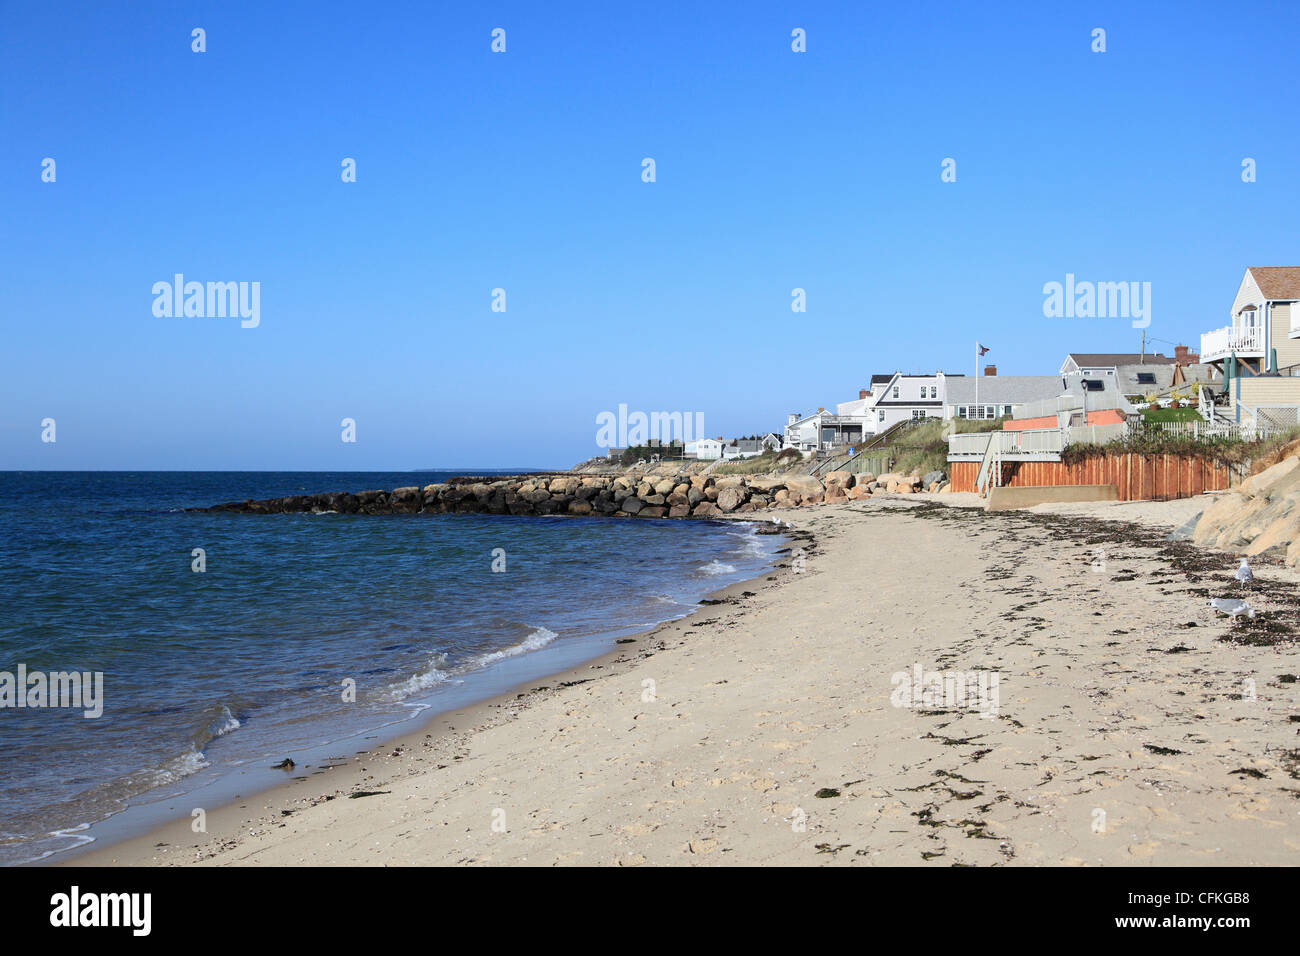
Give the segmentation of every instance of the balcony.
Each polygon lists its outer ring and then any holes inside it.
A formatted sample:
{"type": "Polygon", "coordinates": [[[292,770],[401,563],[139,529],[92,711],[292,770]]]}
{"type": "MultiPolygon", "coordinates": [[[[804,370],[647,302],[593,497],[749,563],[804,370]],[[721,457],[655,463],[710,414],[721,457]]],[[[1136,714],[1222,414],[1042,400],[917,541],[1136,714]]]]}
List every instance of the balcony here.
{"type": "Polygon", "coordinates": [[[1242,357],[1264,357],[1264,331],[1262,326],[1253,325],[1231,326],[1201,334],[1201,362],[1211,362],[1225,359],[1232,353],[1242,357]]]}

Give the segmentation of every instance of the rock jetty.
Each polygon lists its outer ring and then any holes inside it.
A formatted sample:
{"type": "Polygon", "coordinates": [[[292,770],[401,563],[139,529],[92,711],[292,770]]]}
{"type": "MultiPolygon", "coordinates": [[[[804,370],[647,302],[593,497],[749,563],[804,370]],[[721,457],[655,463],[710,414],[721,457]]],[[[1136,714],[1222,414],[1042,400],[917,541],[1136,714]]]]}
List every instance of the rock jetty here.
{"type": "Polygon", "coordinates": [[[947,481],[934,480],[926,487],[922,477],[891,474],[873,475],[834,471],[821,478],[804,475],[630,475],[608,476],[555,475],[518,476],[504,479],[462,478],[443,483],[354,493],[338,492],[227,503],[195,510],[208,512],[390,514],[480,513],[524,515],[599,515],[646,518],[711,518],[785,507],[796,507],[861,499],[878,495],[947,490],[947,481]]]}

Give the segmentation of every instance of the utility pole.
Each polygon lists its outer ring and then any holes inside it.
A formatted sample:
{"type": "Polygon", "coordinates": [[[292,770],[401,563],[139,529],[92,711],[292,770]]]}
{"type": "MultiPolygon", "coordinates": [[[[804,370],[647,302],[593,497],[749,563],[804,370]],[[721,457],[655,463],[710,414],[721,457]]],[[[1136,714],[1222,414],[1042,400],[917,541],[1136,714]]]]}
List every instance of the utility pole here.
{"type": "Polygon", "coordinates": [[[1145,330],[1143,330],[1141,334],[1142,338],[1141,345],[1140,364],[1145,364],[1145,330]]]}

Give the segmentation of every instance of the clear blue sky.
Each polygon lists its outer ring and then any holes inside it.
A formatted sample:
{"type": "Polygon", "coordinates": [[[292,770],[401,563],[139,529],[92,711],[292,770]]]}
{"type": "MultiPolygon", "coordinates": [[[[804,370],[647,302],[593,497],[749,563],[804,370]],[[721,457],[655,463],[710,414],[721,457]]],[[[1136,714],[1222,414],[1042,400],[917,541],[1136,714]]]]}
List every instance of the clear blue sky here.
{"type": "Polygon", "coordinates": [[[1042,285],[1072,272],[1083,279],[1153,283],[1151,337],[1199,345],[1199,333],[1222,324],[1245,266],[1300,264],[1300,4],[1173,3],[460,3],[27,3],[0,2],[0,469],[400,469],[427,466],[563,466],[595,452],[596,413],[616,409],[703,411],[708,433],[734,435],[780,428],[787,414],[850,399],[875,371],[973,371],[973,341],[984,341],[1002,374],[1052,374],[1068,351],[1136,350],[1139,336],[1127,319],[1044,319],[1042,285]],[[151,286],[181,271],[188,279],[261,282],[261,327],[223,318],[155,318],[151,286]],[[808,313],[790,312],[791,288],[807,289],[808,313]],[[340,182],[342,158],[357,159],[358,183],[340,182]],[[357,420],[357,443],[339,441],[341,418],[357,420]],[[492,28],[507,29],[507,53],[490,52],[492,28]],[[1107,53],[1090,52],[1092,28],[1107,29],[1107,53]],[[191,28],[207,30],[207,53],[191,53],[191,28]],[[57,420],[57,444],[39,441],[44,417],[57,420]],[[939,181],[943,158],[957,159],[957,183],[939,181]],[[807,54],[790,51],[792,28],[807,30],[807,54]],[[507,290],[507,313],[490,312],[492,288],[507,290]],[[1240,181],[1245,156],[1258,160],[1258,182],[1240,181]],[[57,182],[41,182],[42,158],[57,160],[57,182]],[[640,181],[645,156],[657,160],[657,183],[640,181]]]}

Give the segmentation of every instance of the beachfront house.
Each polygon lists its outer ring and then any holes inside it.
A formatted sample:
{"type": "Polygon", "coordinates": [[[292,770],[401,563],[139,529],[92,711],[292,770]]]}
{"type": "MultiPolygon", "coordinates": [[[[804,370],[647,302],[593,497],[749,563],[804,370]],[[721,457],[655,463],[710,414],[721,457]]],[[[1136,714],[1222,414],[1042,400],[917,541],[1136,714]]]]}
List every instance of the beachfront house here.
{"type": "Polygon", "coordinates": [[[906,374],[896,372],[888,376],[873,376],[872,380],[870,409],[875,415],[872,431],[879,433],[904,421],[944,417],[947,384],[965,376],[949,375],[939,371],[932,374],[906,374]]]}
{"type": "Polygon", "coordinates": [[[1230,309],[1230,325],[1201,335],[1201,360],[1213,366],[1219,374],[1217,381],[1220,406],[1201,405],[1202,415],[1245,427],[1288,428],[1300,422],[1300,267],[1253,267],[1246,269],[1230,309]]]}
{"type": "Polygon", "coordinates": [[[771,449],[768,439],[776,440],[779,448],[779,441],[774,434],[757,438],[736,439],[723,445],[721,456],[725,459],[749,458],[758,456],[771,449]]]}
{"type": "Polygon", "coordinates": [[[784,431],[783,447],[796,449],[805,452],[830,450],[836,447],[851,445],[861,442],[867,433],[866,428],[868,416],[862,415],[832,413],[820,407],[817,412],[808,416],[802,416],[798,413],[791,413],[784,431]]]}
{"type": "Polygon", "coordinates": [[[948,420],[955,418],[985,420],[1015,416],[1028,404],[1056,398],[1066,390],[1065,380],[1060,376],[998,376],[994,365],[986,366],[984,375],[978,378],[971,376],[952,376],[947,379],[943,419],[948,420]]]}
{"type": "Polygon", "coordinates": [[[1231,358],[1248,373],[1280,372],[1288,375],[1300,365],[1300,309],[1295,308],[1300,299],[1300,266],[1294,267],[1253,267],[1246,269],[1230,309],[1230,325],[1201,334],[1201,361],[1215,365],[1222,373],[1231,358]]]}
{"type": "MultiPolygon", "coordinates": [[[[1178,359],[1158,353],[1069,353],[1058,372],[1061,376],[1069,378],[1115,378],[1119,367],[1134,365],[1174,365],[1178,359]]],[[[1186,360],[1183,364],[1193,363],[1197,361],[1197,355],[1187,353],[1187,346],[1178,346],[1176,353],[1181,352],[1186,360]]]]}
{"type": "Polygon", "coordinates": [[[685,444],[684,453],[686,458],[696,458],[702,460],[716,460],[722,457],[724,442],[720,439],[700,439],[685,444]]]}
{"type": "Polygon", "coordinates": [[[1174,391],[1179,390],[1194,394],[1198,385],[1221,385],[1222,376],[1214,365],[1197,363],[1189,365],[1123,365],[1117,367],[1115,378],[1119,392],[1131,402],[1139,405],[1146,396],[1154,393],[1159,398],[1164,398],[1174,391]]]}

